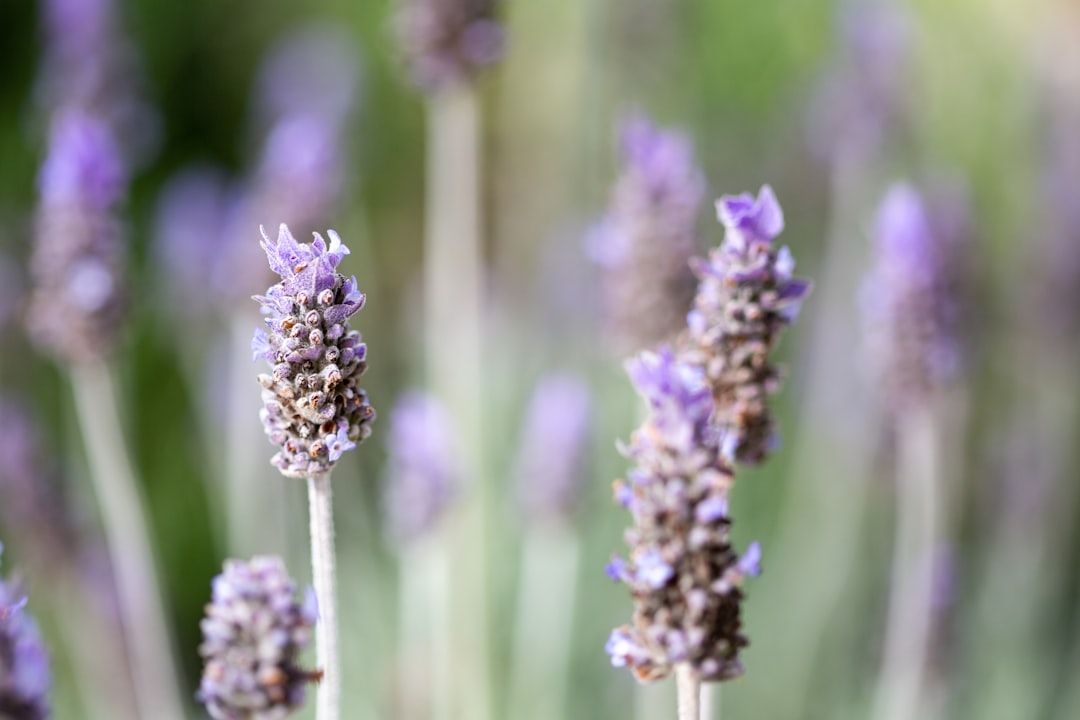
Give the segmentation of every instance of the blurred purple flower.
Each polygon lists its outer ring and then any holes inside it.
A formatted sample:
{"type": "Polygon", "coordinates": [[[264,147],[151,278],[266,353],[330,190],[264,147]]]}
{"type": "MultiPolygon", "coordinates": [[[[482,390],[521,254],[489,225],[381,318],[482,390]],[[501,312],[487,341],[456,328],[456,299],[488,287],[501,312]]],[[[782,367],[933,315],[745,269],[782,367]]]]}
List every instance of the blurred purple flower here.
{"type": "MultiPolygon", "coordinates": [[[[46,720],[50,715],[48,697],[51,681],[48,655],[36,624],[26,611],[27,599],[11,583],[0,580],[0,716],[12,720],[46,720]]],[[[0,543],[0,556],[4,549],[0,543]]]]}
{"type": "Polygon", "coordinates": [[[219,261],[222,249],[230,242],[231,217],[240,201],[239,194],[224,173],[214,168],[199,166],[182,170],[170,179],[162,189],[157,205],[155,225],[155,246],[159,267],[178,313],[187,316],[199,315],[218,307],[221,289],[230,282],[226,275],[227,264],[219,261]]]}
{"type": "Polygon", "coordinates": [[[704,197],[704,177],[696,165],[690,139],[678,132],[661,130],[643,115],[634,115],[623,121],[620,144],[620,175],[613,191],[608,213],[588,237],[587,248],[591,258],[602,268],[605,311],[612,335],[620,345],[633,351],[652,346],[675,335],[683,321],[693,293],[693,277],[687,265],[696,248],[696,223],[704,197]]]}
{"type": "Polygon", "coordinates": [[[31,267],[35,285],[27,316],[28,333],[32,341],[70,363],[88,362],[106,355],[116,338],[126,303],[122,287],[123,253],[116,210],[126,188],[126,171],[109,128],[96,117],[73,111],[57,117],[52,128],[48,153],[39,178],[40,201],[36,229],[37,241],[31,267]]]}
{"type": "Polygon", "coordinates": [[[899,2],[854,2],[849,0],[841,5],[839,20],[839,51],[828,69],[811,109],[809,134],[812,149],[824,158],[834,158],[845,153],[869,154],[878,150],[893,129],[903,121],[908,101],[905,69],[910,52],[912,28],[910,18],[899,2]]]}
{"type": "Polygon", "coordinates": [[[693,309],[687,317],[688,329],[681,340],[680,359],[702,370],[715,402],[714,425],[720,437],[720,451],[725,457],[749,464],[761,463],[775,448],[777,436],[768,398],[779,387],[780,371],[769,358],[780,338],[780,331],[793,321],[812,286],[809,281],[793,277],[795,262],[787,247],[776,248],[772,241],[785,227],[782,211],[771,188],[766,184],[756,198],[748,193],[722,197],[717,203],[717,213],[726,230],[724,241],[710,253],[708,260],[694,258],[692,266],[700,281],[693,309]]]}
{"type": "Polygon", "coordinates": [[[563,374],[546,376],[537,384],[530,402],[521,438],[515,472],[518,499],[525,515],[533,520],[568,518],[577,504],[584,478],[584,463],[591,417],[591,401],[588,388],[579,377],[563,374]]]}
{"type": "Polygon", "coordinates": [[[504,27],[496,17],[499,4],[498,0],[400,0],[395,22],[401,51],[412,78],[421,90],[431,93],[442,91],[469,81],[483,68],[496,62],[502,57],[506,40],[504,27]]]}
{"type": "MultiPolygon", "coordinates": [[[[651,681],[668,675],[676,662],[689,662],[703,681],[724,681],[743,673],[738,651],[749,643],[741,633],[741,581],[752,571],[761,550],[755,543],[741,559],[730,545],[727,498],[733,479],[731,467],[717,451],[718,437],[711,423],[713,399],[700,368],[680,362],[669,348],[656,353],[645,352],[627,362],[627,372],[650,408],[646,421],[621,451],[637,463],[629,475],[633,488],[632,513],[635,524],[625,535],[631,549],[629,562],[616,558],[607,568],[608,575],[630,585],[635,607],[631,625],[615,629],[606,647],[616,667],[629,666],[640,681],[651,681]]],[[[627,490],[626,483],[617,482],[616,495],[627,490]]]]}
{"type": "Polygon", "coordinates": [[[942,224],[935,225],[922,196],[910,185],[898,184],[890,188],[879,207],[874,230],[874,264],[864,283],[861,296],[870,359],[893,412],[923,402],[955,378],[961,367],[961,341],[959,335],[959,235],[942,224]]]}
{"type": "Polygon", "coordinates": [[[41,446],[31,416],[17,403],[0,396],[0,517],[3,527],[19,539],[20,547],[40,570],[56,569],[72,561],[76,549],[75,530],[55,483],[44,463],[41,446]]]}
{"type": "Polygon", "coordinates": [[[358,331],[348,329],[347,319],[362,308],[366,297],[358,291],[355,277],[347,279],[335,270],[349,250],[333,230],[328,231],[329,244],[316,232],[313,243],[298,243],[284,224],[275,243],[263,232],[262,246],[272,270],[280,276],[280,281],[255,299],[261,304],[267,330],[257,329],[251,347],[272,366],[272,373],[258,375],[264,405],[260,416],[270,441],[281,448],[271,462],[287,477],[305,478],[329,472],[343,453],[368,436],[375,414],[358,379],[366,369],[366,348],[358,331]]]}
{"type": "Polygon", "coordinates": [[[458,441],[450,418],[443,406],[432,394],[414,390],[401,395],[392,413],[387,443],[389,459],[385,493],[387,519],[391,534],[400,541],[410,542],[426,535],[434,529],[463,484],[462,468],[458,441]]]}
{"type": "Polygon", "coordinates": [[[281,558],[257,557],[248,562],[226,561],[223,573],[214,578],[212,597],[200,626],[204,637],[198,651],[206,663],[197,695],[215,720],[235,720],[239,718],[284,718],[303,705],[307,685],[318,680],[321,674],[299,667],[299,657],[310,643],[312,630],[319,617],[313,595],[309,590],[305,600],[298,599],[296,585],[288,575],[281,558]]]}

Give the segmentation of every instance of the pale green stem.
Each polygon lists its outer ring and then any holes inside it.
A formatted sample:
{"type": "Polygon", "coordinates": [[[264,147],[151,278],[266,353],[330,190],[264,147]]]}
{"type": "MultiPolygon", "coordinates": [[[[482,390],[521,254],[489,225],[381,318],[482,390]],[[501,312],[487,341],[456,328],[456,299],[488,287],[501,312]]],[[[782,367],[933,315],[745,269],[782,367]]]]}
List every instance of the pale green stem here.
{"type": "Polygon", "coordinates": [[[933,609],[934,553],[939,541],[941,479],[937,435],[938,425],[932,407],[918,407],[900,419],[897,430],[897,475],[895,479],[897,498],[895,541],[883,663],[876,692],[874,717],[878,720],[908,720],[920,716],[925,696],[925,675],[930,643],[933,609]]]}
{"type": "Polygon", "coordinates": [[[542,720],[564,717],[566,710],[566,697],[580,546],[577,536],[570,528],[559,525],[533,528],[525,537],[522,553],[515,626],[511,689],[505,717],[542,720]]]}
{"type": "Polygon", "coordinates": [[[678,663],[675,669],[677,693],[678,720],[701,720],[700,698],[701,684],[692,666],[687,663],[678,663]]]}
{"type": "Polygon", "coordinates": [[[324,673],[317,691],[317,720],[339,720],[340,710],[341,669],[338,642],[338,614],[331,483],[329,473],[308,477],[309,515],[313,582],[318,604],[318,620],[316,625],[317,657],[318,668],[324,673]]]}
{"type": "Polygon", "coordinates": [[[125,448],[112,380],[104,362],[73,366],[70,370],[77,414],[85,442],[87,456],[100,508],[124,626],[124,640],[128,651],[139,717],[157,720],[182,720],[185,714],[178,683],[179,677],[174,661],[172,641],[163,605],[140,491],[125,448]]]}
{"type": "Polygon", "coordinates": [[[435,395],[451,409],[464,444],[467,475],[472,481],[468,496],[446,524],[447,542],[453,543],[458,580],[452,600],[454,615],[453,666],[446,671],[454,677],[445,688],[456,696],[435,698],[436,707],[448,707],[453,715],[478,720],[491,720],[491,702],[487,583],[487,493],[483,441],[483,326],[482,311],[483,251],[480,236],[479,205],[480,172],[479,153],[480,136],[478,99],[474,87],[464,84],[432,96],[428,103],[427,209],[425,243],[425,327],[428,382],[435,395]]]}
{"type": "Polygon", "coordinates": [[[720,720],[721,698],[721,683],[706,683],[702,685],[701,700],[701,714],[702,720],[720,720]]]}
{"type": "Polygon", "coordinates": [[[399,704],[403,720],[429,719],[446,720],[451,716],[450,707],[433,703],[433,699],[446,697],[450,692],[448,671],[452,662],[450,637],[452,622],[449,604],[450,577],[447,545],[437,537],[418,539],[411,544],[401,558],[401,667],[399,671],[399,704]],[[419,692],[418,686],[431,689],[426,693],[419,692]]]}

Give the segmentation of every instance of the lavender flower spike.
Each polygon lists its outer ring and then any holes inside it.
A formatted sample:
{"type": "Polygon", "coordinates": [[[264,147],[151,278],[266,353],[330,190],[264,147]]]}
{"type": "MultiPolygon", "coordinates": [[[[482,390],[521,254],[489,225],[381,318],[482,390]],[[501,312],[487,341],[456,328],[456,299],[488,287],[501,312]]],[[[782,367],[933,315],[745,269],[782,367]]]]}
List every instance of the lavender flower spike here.
{"type": "Polygon", "coordinates": [[[502,57],[505,41],[505,30],[497,18],[498,0],[401,0],[396,21],[400,46],[414,82],[426,92],[438,92],[469,81],[483,68],[498,61],[502,57]]]}
{"type": "Polygon", "coordinates": [[[909,185],[897,184],[888,191],[879,208],[875,230],[875,264],[862,289],[862,301],[871,357],[891,405],[898,409],[915,402],[920,402],[949,382],[960,369],[960,348],[957,299],[954,292],[953,248],[947,247],[949,239],[936,233],[929,213],[919,193],[909,185]]]}
{"type": "Polygon", "coordinates": [[[684,134],[659,128],[642,114],[628,118],[621,127],[621,172],[612,194],[608,213],[588,239],[589,254],[604,269],[603,285],[605,313],[616,343],[626,349],[637,351],[674,337],[682,326],[693,295],[693,276],[687,265],[697,246],[696,222],[704,199],[705,179],[696,164],[691,143],[684,134]]]}
{"type": "Polygon", "coordinates": [[[123,255],[116,209],[126,190],[126,170],[109,128],[93,116],[73,111],[58,117],[51,129],[48,154],[39,175],[40,199],[36,229],[37,243],[31,266],[35,286],[27,316],[28,334],[34,342],[46,348],[71,364],[99,360],[111,347],[119,329],[124,306],[121,278],[123,255]]]}
{"type": "Polygon", "coordinates": [[[769,360],[781,330],[793,321],[811,288],[810,281],[793,277],[795,261],[787,247],[776,248],[772,241],[784,228],[783,213],[770,187],[765,185],[756,198],[748,194],[722,197],[717,204],[718,217],[727,229],[723,243],[711,252],[708,261],[697,259],[691,264],[700,281],[694,307],[687,317],[688,330],[682,339],[681,359],[702,368],[713,393],[716,407],[714,421],[724,438],[720,449],[732,460],[750,464],[762,462],[776,445],[776,433],[767,397],[779,387],[780,372],[769,360]]]}
{"type": "Polygon", "coordinates": [[[268,331],[258,328],[252,342],[254,356],[266,359],[272,366],[271,374],[259,374],[264,406],[260,416],[271,442],[281,448],[271,461],[286,477],[307,478],[328,473],[341,456],[368,436],[375,413],[358,381],[366,367],[366,347],[358,331],[348,329],[348,318],[362,308],[366,297],[359,291],[355,277],[347,279],[335,269],[349,251],[334,230],[328,231],[330,245],[316,232],[312,244],[297,243],[285,225],[281,226],[276,244],[264,232],[262,245],[271,267],[282,279],[263,295],[254,297],[262,306],[268,331]]]}
{"type": "Polygon", "coordinates": [[[280,720],[298,710],[304,702],[306,685],[319,679],[321,672],[303,670],[298,664],[300,655],[309,644],[318,613],[313,592],[309,590],[304,602],[298,601],[296,585],[289,577],[281,559],[276,557],[257,557],[248,562],[232,560],[226,562],[223,573],[214,579],[212,600],[206,607],[206,616],[201,623],[203,638],[199,651],[206,663],[198,695],[214,720],[280,720]]]}
{"type": "Polygon", "coordinates": [[[434,528],[459,491],[463,475],[458,443],[450,417],[436,396],[420,391],[408,391],[400,398],[391,414],[389,434],[387,440],[389,459],[388,481],[386,488],[386,507],[390,531],[398,540],[411,541],[424,536],[434,528]]]}
{"type": "Polygon", "coordinates": [[[519,502],[526,517],[534,521],[566,518],[571,515],[578,502],[583,478],[583,463],[587,449],[591,409],[591,399],[587,385],[578,377],[566,373],[546,377],[536,385],[528,410],[516,465],[519,502]]]}
{"type": "Polygon", "coordinates": [[[717,436],[710,422],[714,400],[700,368],[678,361],[669,348],[658,353],[644,352],[626,364],[635,388],[649,402],[649,417],[622,452],[637,463],[628,483],[616,482],[616,496],[630,492],[629,508],[634,516],[634,527],[625,534],[630,550],[629,560],[616,559],[609,567],[609,575],[630,585],[635,604],[632,624],[615,629],[607,646],[614,667],[629,666],[640,681],[656,680],[671,673],[676,663],[688,663],[697,677],[705,681],[722,681],[742,675],[743,669],[738,652],[749,643],[741,633],[741,584],[746,575],[755,574],[759,550],[755,543],[741,560],[730,545],[726,498],[733,481],[731,467],[717,451],[717,436]]]}
{"type": "MultiPolygon", "coordinates": [[[[6,720],[44,720],[51,715],[47,697],[51,680],[47,655],[35,622],[25,611],[26,599],[9,584],[0,579],[0,716],[6,720]]],[[[4,548],[0,543],[0,555],[4,548]]]]}

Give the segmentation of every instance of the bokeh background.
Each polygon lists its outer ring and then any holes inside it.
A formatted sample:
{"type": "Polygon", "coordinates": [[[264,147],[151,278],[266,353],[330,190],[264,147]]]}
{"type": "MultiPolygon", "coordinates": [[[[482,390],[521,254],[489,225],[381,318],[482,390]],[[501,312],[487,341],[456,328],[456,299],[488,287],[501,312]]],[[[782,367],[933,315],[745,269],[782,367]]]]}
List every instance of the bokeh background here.
{"type": "MultiPolygon", "coordinates": [[[[605,332],[597,269],[587,258],[586,237],[607,208],[617,172],[617,126],[627,112],[642,111],[691,137],[712,198],[772,184],[786,212],[786,242],[817,288],[780,348],[788,379],[775,401],[784,443],[767,466],[741,473],[732,507],[737,545],[761,540],[765,572],[748,586],[746,676],[721,690],[724,718],[866,718],[881,658],[895,517],[894,436],[867,365],[858,297],[870,263],[874,210],[889,184],[905,179],[964,219],[963,370],[947,392],[945,530],[937,555],[929,713],[941,718],[1080,718],[1080,413],[1080,214],[1073,190],[1080,182],[1080,6],[1067,0],[863,2],[756,0],[520,0],[505,3],[506,57],[480,77],[486,279],[484,360],[488,544],[479,550],[487,575],[492,677],[497,717],[527,717],[509,704],[521,556],[529,531],[517,503],[515,464],[531,389],[548,372],[569,371],[587,380],[593,409],[579,502],[561,532],[576,539],[582,552],[574,582],[566,701],[554,718],[642,718],[649,701],[626,672],[610,668],[603,642],[630,614],[629,594],[602,573],[629,519],[609,495],[628,464],[614,449],[643,413],[621,369],[621,351],[605,332]]],[[[335,471],[347,718],[399,717],[400,549],[384,518],[390,408],[405,389],[424,385],[422,293],[425,204],[425,100],[407,79],[393,33],[394,3],[381,1],[117,0],[115,8],[133,60],[127,79],[143,106],[133,120],[135,171],[123,209],[129,265],[129,319],[111,361],[189,695],[198,685],[199,618],[222,560],[237,549],[281,554],[301,583],[308,578],[304,488],[272,469],[257,415],[236,412],[241,381],[255,388],[255,368],[236,370],[237,318],[258,321],[241,281],[214,270],[232,243],[258,243],[258,223],[277,226],[273,201],[228,222],[163,209],[178,176],[195,168],[216,178],[223,196],[301,196],[324,167],[288,155],[273,192],[262,187],[269,139],[285,108],[319,94],[304,86],[281,101],[267,97],[267,60],[299,34],[347,59],[335,96],[347,105],[331,142],[341,187],[315,227],[292,227],[298,237],[333,226],[353,249],[342,269],[357,276],[369,302],[354,321],[370,347],[365,385],[380,416],[373,435],[335,471]],[[252,479],[238,499],[225,478],[239,472],[252,479]]],[[[19,508],[19,472],[50,498],[48,518],[27,522],[0,511],[5,575],[20,574],[53,652],[56,718],[90,718],[76,681],[80,653],[65,645],[63,614],[103,618],[103,642],[115,641],[107,559],[66,373],[27,341],[21,318],[47,124],[41,88],[44,47],[39,3],[11,0],[0,5],[0,390],[33,418],[39,450],[0,467],[0,508],[19,508]],[[64,593],[53,563],[78,569],[83,595],[64,593]]],[[[702,252],[720,242],[722,230],[705,207],[699,225],[702,252]]]]}

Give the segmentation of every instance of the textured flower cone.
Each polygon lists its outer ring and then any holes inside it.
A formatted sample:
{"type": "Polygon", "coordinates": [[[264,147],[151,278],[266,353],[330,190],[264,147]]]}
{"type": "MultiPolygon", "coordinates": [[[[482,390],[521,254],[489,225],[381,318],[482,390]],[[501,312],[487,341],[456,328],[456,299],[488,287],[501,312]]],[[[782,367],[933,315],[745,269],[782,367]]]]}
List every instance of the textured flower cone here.
{"type": "Polygon", "coordinates": [[[721,681],[740,676],[744,670],[738,652],[749,643],[741,633],[741,584],[746,575],[757,574],[760,549],[755,542],[741,559],[730,546],[727,496],[733,481],[730,465],[717,451],[715,433],[709,422],[714,404],[700,369],[677,361],[667,348],[659,354],[644,352],[626,366],[635,385],[651,407],[649,417],[622,452],[638,463],[625,481],[615,483],[615,499],[633,513],[634,525],[625,535],[631,549],[628,561],[615,557],[607,569],[612,578],[630,585],[635,605],[632,624],[614,630],[606,648],[615,667],[629,666],[639,680],[650,681],[668,676],[677,663],[688,663],[702,681],[721,681]]]}
{"type": "Polygon", "coordinates": [[[122,287],[123,253],[116,210],[126,182],[125,171],[118,150],[106,126],[89,115],[71,113],[58,118],[51,133],[48,153],[39,178],[40,196],[36,232],[37,241],[31,267],[35,285],[27,315],[28,334],[33,341],[68,363],[84,363],[101,359],[115,343],[127,301],[122,287]]]}
{"type": "Polygon", "coordinates": [[[330,245],[317,232],[313,243],[298,244],[283,224],[276,244],[264,232],[262,245],[273,269],[283,280],[256,298],[269,316],[265,322],[269,330],[257,329],[252,345],[255,357],[263,357],[272,365],[272,373],[257,376],[263,390],[264,409],[259,413],[270,441],[281,448],[271,461],[287,477],[305,478],[328,473],[342,455],[370,434],[370,423],[376,415],[358,381],[366,367],[366,348],[358,331],[348,329],[347,319],[363,306],[365,297],[358,289],[355,277],[348,279],[334,270],[348,251],[334,231],[329,231],[330,245]]]}
{"type": "Polygon", "coordinates": [[[198,696],[214,720],[275,720],[286,717],[303,705],[307,683],[318,681],[319,673],[302,669],[298,664],[300,655],[309,644],[318,615],[313,592],[301,603],[297,598],[297,587],[288,575],[282,561],[276,557],[257,557],[248,562],[226,561],[223,573],[214,579],[212,601],[206,606],[206,616],[201,623],[203,642],[199,649],[205,665],[198,696]]]}
{"type": "Polygon", "coordinates": [[[498,61],[502,55],[505,43],[503,27],[496,18],[497,0],[401,0],[396,22],[401,51],[414,81],[420,88],[428,92],[439,91],[470,80],[483,68],[498,61]]]}
{"type": "Polygon", "coordinates": [[[10,585],[0,580],[0,718],[7,720],[44,720],[50,716],[47,694],[51,682],[47,654],[35,623],[25,612],[26,598],[19,595],[10,585]]]}
{"type": "Polygon", "coordinates": [[[623,349],[635,352],[673,338],[683,326],[694,293],[694,278],[688,266],[697,246],[696,222],[704,197],[704,178],[695,163],[690,141],[682,133],[660,129],[643,116],[632,116],[622,124],[620,142],[621,166],[607,216],[589,238],[590,254],[604,269],[603,285],[605,318],[616,343],[623,349]]]}
{"type": "Polygon", "coordinates": [[[781,374],[770,358],[782,330],[792,322],[811,287],[809,281],[792,277],[794,261],[786,246],[777,250],[771,240],[783,230],[783,215],[769,186],[764,187],[756,200],[748,194],[723,197],[717,204],[719,216],[727,230],[724,242],[710,254],[708,261],[697,260],[692,265],[701,282],[688,321],[688,332],[682,337],[681,359],[703,368],[714,395],[716,410],[714,422],[723,434],[722,452],[730,459],[753,465],[762,462],[776,444],[775,424],[769,405],[769,396],[779,388],[781,374]]]}
{"type": "Polygon", "coordinates": [[[879,384],[892,410],[903,410],[922,403],[948,384],[958,374],[961,361],[958,285],[958,239],[936,231],[921,195],[909,185],[897,184],[888,191],[879,208],[875,231],[875,264],[864,285],[862,301],[865,318],[868,348],[879,384]]]}

